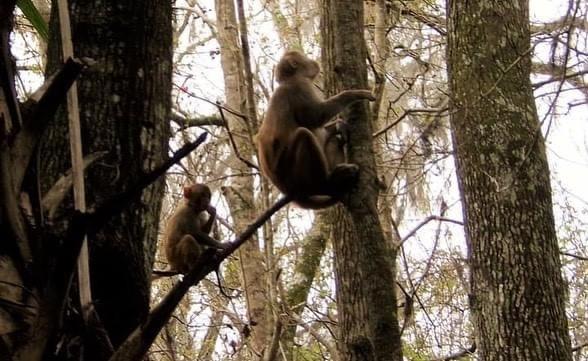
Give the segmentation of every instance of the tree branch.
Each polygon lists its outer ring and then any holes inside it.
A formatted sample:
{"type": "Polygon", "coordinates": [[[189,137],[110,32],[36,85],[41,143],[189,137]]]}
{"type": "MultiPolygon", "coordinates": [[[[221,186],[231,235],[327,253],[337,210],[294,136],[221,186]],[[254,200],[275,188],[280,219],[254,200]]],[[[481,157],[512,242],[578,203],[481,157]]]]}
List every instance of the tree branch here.
{"type": "Polygon", "coordinates": [[[228,248],[219,252],[211,248],[206,251],[194,265],[193,269],[187,274],[183,278],[180,282],[175,285],[165,297],[152,311],[144,324],[138,326],[135,330],[112,356],[109,360],[114,361],[140,360],[147,351],[159,333],[171,316],[173,312],[183,297],[188,291],[191,286],[195,285],[203,279],[209,273],[219,267],[221,262],[234,252],[246,241],[275,213],[292,200],[288,197],[284,196],[255,220],[247,229],[232,242],[230,244],[228,248]]]}
{"type": "Polygon", "coordinates": [[[575,258],[579,260],[586,261],[588,261],[588,257],[575,254],[567,252],[560,252],[560,254],[570,257],[575,258]]]}
{"type": "MultiPolygon", "coordinates": [[[[72,172],[70,168],[63,176],[59,178],[51,188],[45,194],[42,199],[42,207],[44,211],[46,211],[49,219],[54,218],[57,209],[73,185],[72,172]]],[[[85,169],[90,165],[108,153],[104,151],[102,152],[95,152],[84,157],[83,168],[85,169]]]]}
{"type": "Polygon", "coordinates": [[[195,127],[208,126],[224,126],[223,120],[218,116],[214,115],[210,115],[192,118],[185,117],[174,113],[171,117],[171,120],[178,124],[183,128],[195,127]]]}
{"type": "Polygon", "coordinates": [[[70,87],[78,77],[84,68],[93,62],[87,59],[82,61],[74,58],[69,58],[60,70],[51,76],[23,105],[23,128],[15,137],[13,145],[11,149],[11,155],[14,165],[14,179],[16,188],[20,189],[28,165],[35,149],[45,129],[54,116],[60,104],[62,104],[70,87]]]}
{"type": "Polygon", "coordinates": [[[400,239],[399,244],[399,246],[403,244],[406,240],[414,235],[417,231],[428,223],[432,221],[439,221],[448,222],[456,224],[461,225],[463,226],[463,222],[456,220],[444,217],[443,216],[431,215],[423,220],[406,235],[400,239]]]}
{"type": "Polygon", "coordinates": [[[111,198],[102,205],[98,207],[94,213],[88,213],[86,216],[87,219],[88,235],[95,233],[114,215],[118,214],[133,200],[141,196],[142,192],[146,188],[167,172],[167,170],[177,163],[204,142],[208,133],[202,133],[194,142],[188,143],[174,153],[174,155],[164,163],[148,173],[138,177],[138,181],[132,186],[125,191],[111,198]]]}

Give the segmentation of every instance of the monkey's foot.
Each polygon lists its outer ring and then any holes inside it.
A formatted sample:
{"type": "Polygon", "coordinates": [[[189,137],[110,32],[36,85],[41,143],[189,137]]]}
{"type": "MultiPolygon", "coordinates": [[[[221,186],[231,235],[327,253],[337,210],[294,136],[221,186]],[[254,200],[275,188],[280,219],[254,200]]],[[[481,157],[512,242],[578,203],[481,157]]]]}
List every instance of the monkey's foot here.
{"type": "Polygon", "coordinates": [[[332,189],[332,194],[338,195],[346,192],[352,187],[356,184],[359,178],[359,166],[355,164],[348,163],[344,163],[336,166],[331,173],[329,180],[329,184],[332,189]]]}

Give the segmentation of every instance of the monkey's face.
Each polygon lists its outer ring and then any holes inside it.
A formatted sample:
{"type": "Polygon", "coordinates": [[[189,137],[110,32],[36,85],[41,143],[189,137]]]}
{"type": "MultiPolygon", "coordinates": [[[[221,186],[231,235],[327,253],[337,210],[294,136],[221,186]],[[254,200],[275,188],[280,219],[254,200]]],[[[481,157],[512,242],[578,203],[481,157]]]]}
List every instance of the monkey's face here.
{"type": "Polygon", "coordinates": [[[184,188],[184,196],[188,202],[189,206],[196,211],[199,212],[205,211],[210,203],[211,199],[211,192],[209,188],[205,185],[199,184],[195,184],[184,188]]]}
{"type": "Polygon", "coordinates": [[[210,193],[203,193],[199,198],[197,204],[195,205],[198,211],[205,211],[210,203],[211,199],[211,197],[210,193]]]}

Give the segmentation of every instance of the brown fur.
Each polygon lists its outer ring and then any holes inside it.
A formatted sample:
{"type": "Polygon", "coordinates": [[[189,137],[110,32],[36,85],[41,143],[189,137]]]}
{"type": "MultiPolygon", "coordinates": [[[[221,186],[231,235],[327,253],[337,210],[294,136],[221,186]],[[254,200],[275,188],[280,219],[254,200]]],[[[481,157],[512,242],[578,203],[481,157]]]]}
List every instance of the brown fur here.
{"type": "Polygon", "coordinates": [[[195,184],[184,188],[184,204],[180,205],[168,222],[166,229],[166,241],[165,250],[168,261],[172,270],[175,270],[183,274],[189,272],[194,264],[201,255],[206,247],[212,247],[221,249],[225,247],[222,243],[216,241],[209,237],[203,237],[199,232],[209,235],[216,217],[216,209],[210,205],[211,193],[209,187],[203,184],[195,184]]]}
{"type": "Polygon", "coordinates": [[[271,97],[264,121],[256,137],[261,171],[280,191],[289,196],[301,207],[315,209],[324,208],[335,204],[346,191],[355,184],[358,174],[358,166],[346,162],[342,145],[336,142],[333,131],[334,127],[325,127],[325,124],[353,102],[365,99],[372,101],[376,99],[369,90],[346,90],[326,100],[315,89],[313,82],[321,70],[318,63],[295,51],[287,51],[276,66],[276,78],[279,85],[271,97]]]}

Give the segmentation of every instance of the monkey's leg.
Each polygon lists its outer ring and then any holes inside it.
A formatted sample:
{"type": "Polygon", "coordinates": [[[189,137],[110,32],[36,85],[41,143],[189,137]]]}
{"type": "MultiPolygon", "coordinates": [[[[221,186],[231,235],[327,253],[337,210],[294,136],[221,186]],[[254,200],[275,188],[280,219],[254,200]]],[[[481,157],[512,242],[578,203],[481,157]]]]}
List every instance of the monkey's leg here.
{"type": "Polygon", "coordinates": [[[354,164],[348,163],[347,150],[349,132],[348,125],[343,119],[337,119],[327,124],[324,128],[315,129],[315,134],[320,134],[317,136],[320,140],[322,135],[326,159],[329,165],[330,172],[328,184],[329,194],[337,197],[346,192],[357,182],[359,173],[359,167],[354,164]]]}
{"type": "Polygon", "coordinates": [[[178,264],[173,265],[180,273],[185,274],[189,272],[193,266],[200,256],[203,250],[203,246],[200,245],[193,236],[189,235],[184,235],[177,244],[175,248],[175,252],[176,258],[179,262],[175,262],[178,264]]]}
{"type": "Polygon", "coordinates": [[[291,143],[288,154],[288,170],[285,183],[290,185],[290,191],[295,195],[326,194],[327,188],[327,182],[329,175],[329,166],[322,147],[317,138],[309,129],[301,127],[297,129],[291,139],[291,143]]]}
{"type": "Polygon", "coordinates": [[[347,147],[349,136],[349,125],[343,120],[339,118],[326,124],[324,128],[317,128],[314,132],[318,139],[322,139],[323,148],[329,165],[329,169],[332,170],[339,164],[348,163],[347,151],[347,147]]]}

